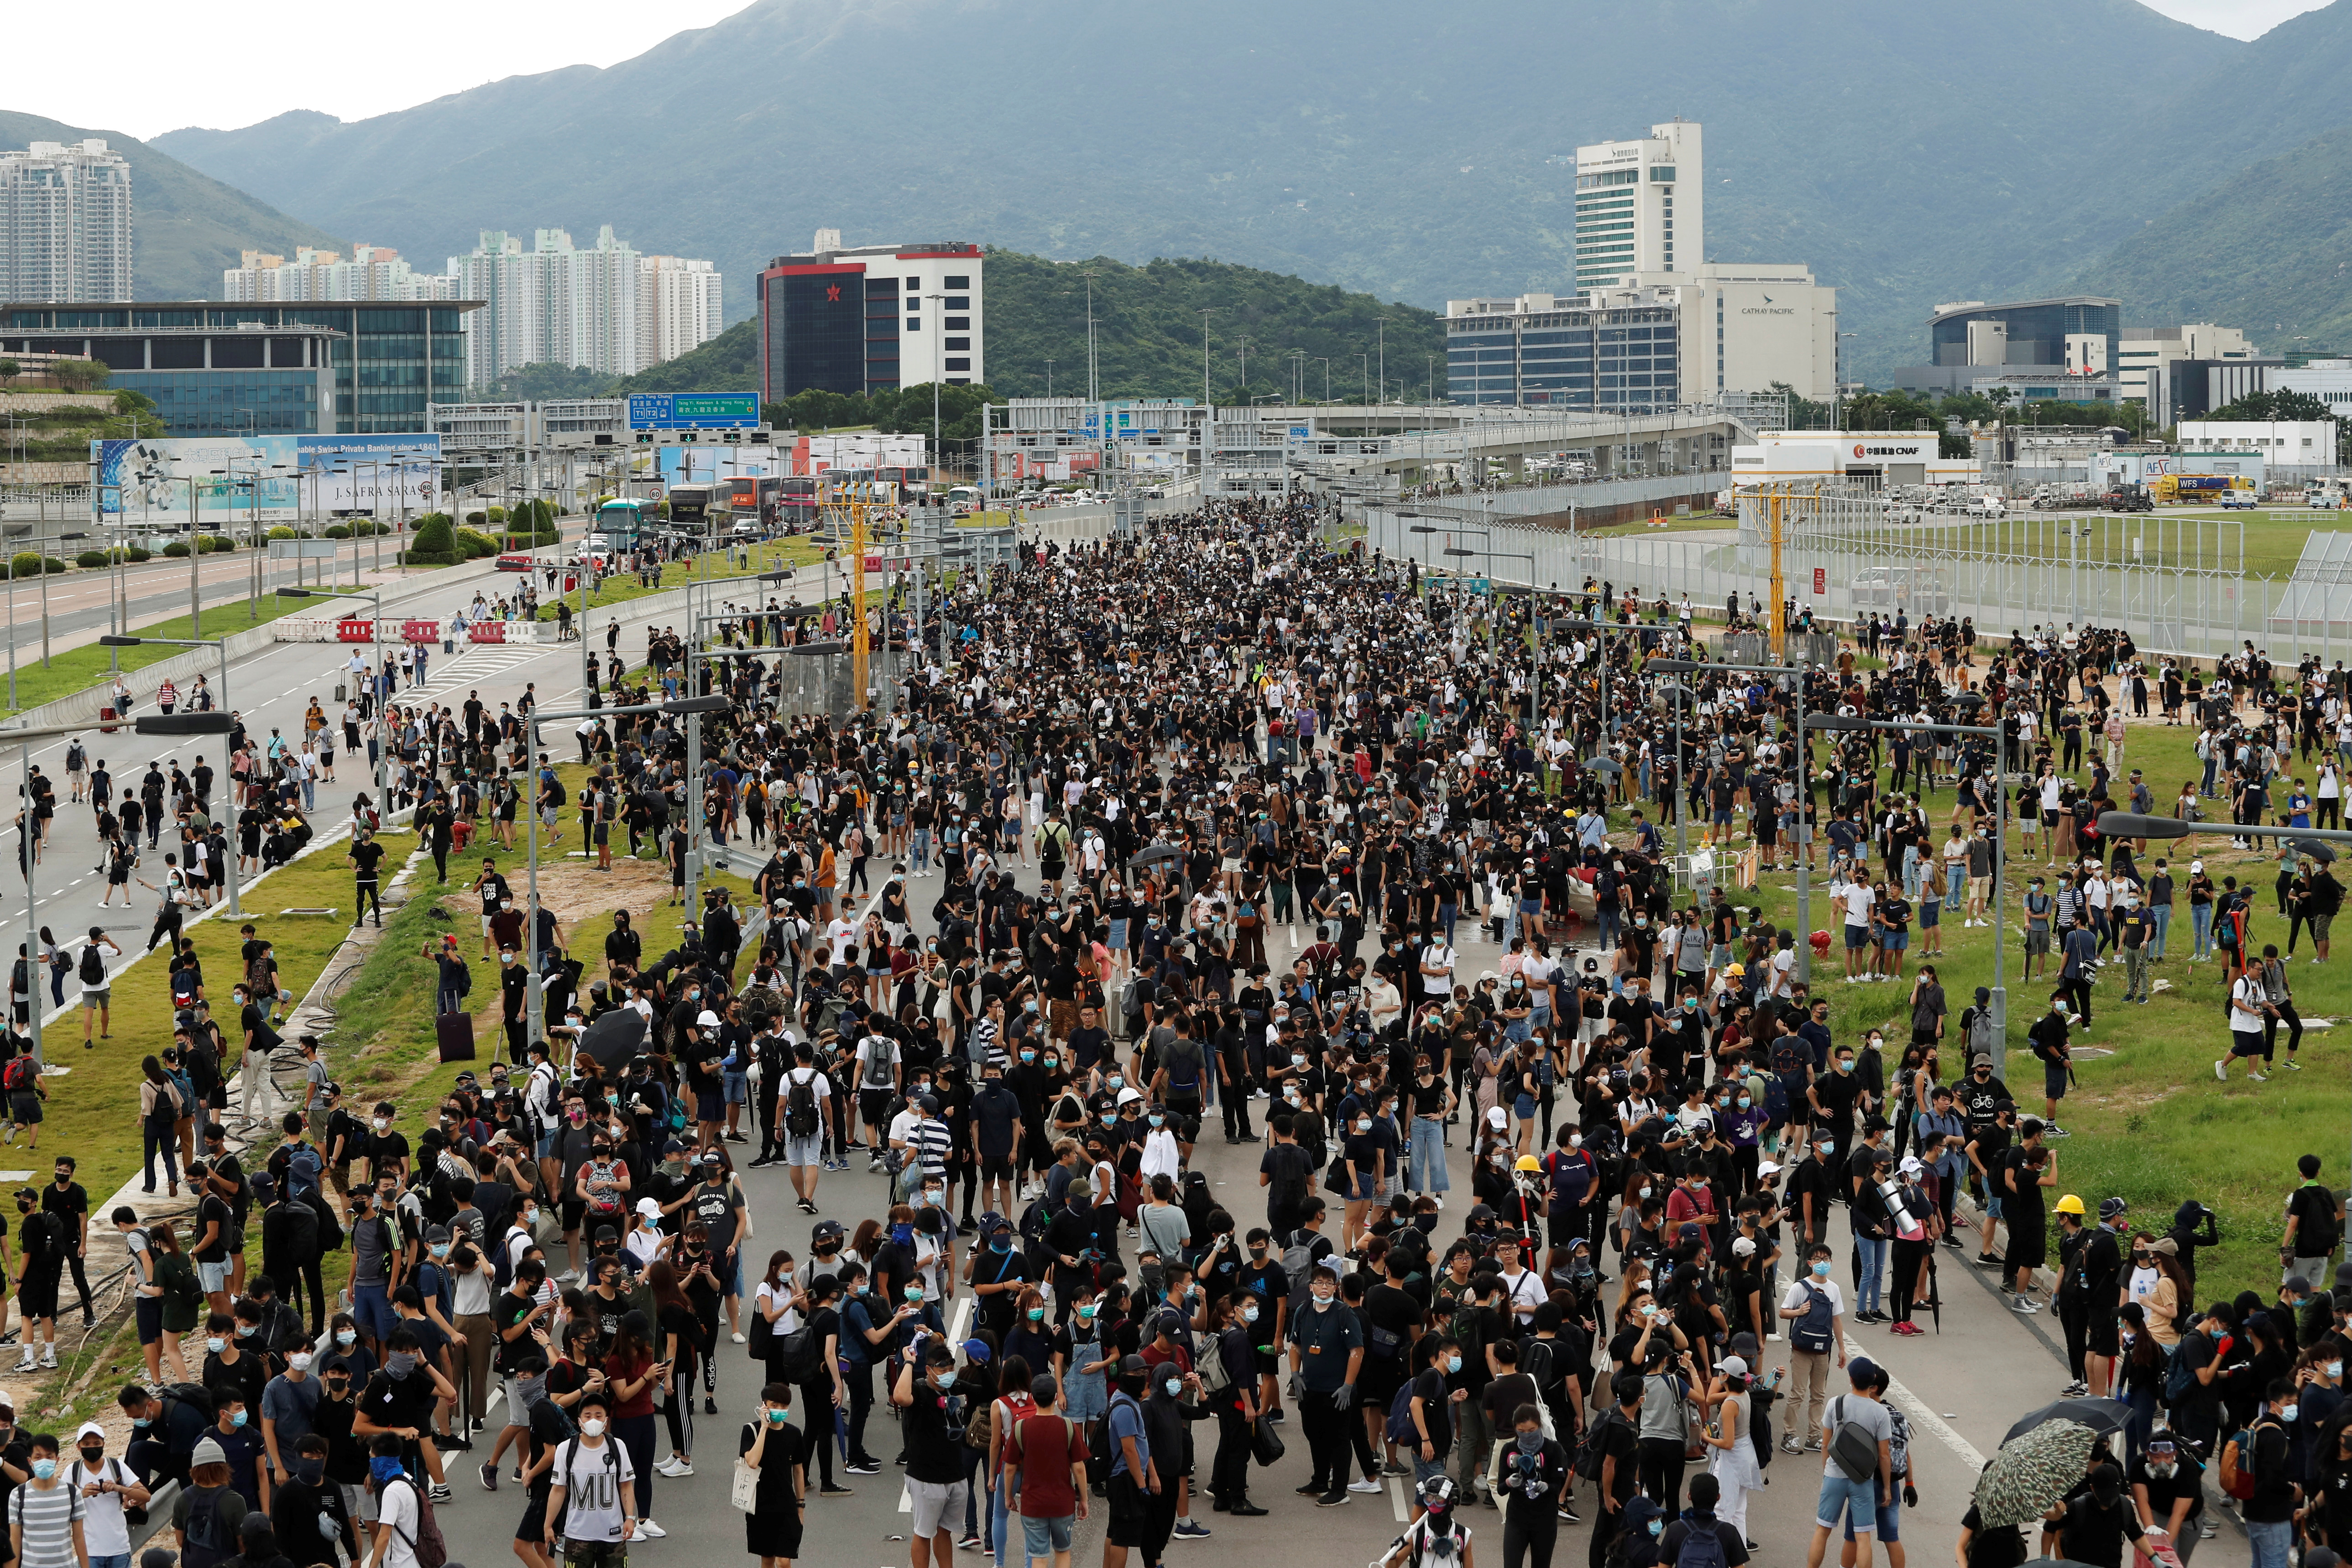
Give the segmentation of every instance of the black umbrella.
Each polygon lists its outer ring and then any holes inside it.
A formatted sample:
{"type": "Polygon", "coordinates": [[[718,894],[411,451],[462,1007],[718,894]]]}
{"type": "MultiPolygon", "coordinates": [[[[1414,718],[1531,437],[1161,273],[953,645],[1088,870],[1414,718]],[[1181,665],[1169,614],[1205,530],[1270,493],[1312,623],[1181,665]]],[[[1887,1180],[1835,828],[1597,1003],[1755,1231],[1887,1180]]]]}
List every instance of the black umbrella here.
{"type": "Polygon", "coordinates": [[[2130,1407],[2110,1399],[2083,1397],[2063,1399],[2029,1413],[2011,1427],[2002,1440],[2004,1445],[2053,1420],[2073,1421],[2088,1427],[2102,1437],[2125,1430],[2130,1415],[2130,1407]]]}
{"type": "Polygon", "coordinates": [[[619,1009],[595,1020],[582,1032],[577,1050],[610,1068],[619,1068],[637,1054],[646,1036],[646,1019],[634,1009],[619,1009]]]}
{"type": "Polygon", "coordinates": [[[1137,852],[1130,860],[1130,866],[1146,867],[1166,862],[1181,862],[1184,857],[1184,852],[1181,846],[1159,842],[1137,852]]]}

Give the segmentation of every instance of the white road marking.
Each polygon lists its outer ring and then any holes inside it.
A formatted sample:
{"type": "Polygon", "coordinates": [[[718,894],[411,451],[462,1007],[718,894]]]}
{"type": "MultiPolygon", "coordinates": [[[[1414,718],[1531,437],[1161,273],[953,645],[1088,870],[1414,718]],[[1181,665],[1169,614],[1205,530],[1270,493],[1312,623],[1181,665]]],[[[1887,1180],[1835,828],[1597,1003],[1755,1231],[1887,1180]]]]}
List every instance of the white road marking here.
{"type": "Polygon", "coordinates": [[[1388,1480],[1388,1490],[1391,1501],[1393,1517],[1398,1523],[1410,1523],[1411,1512],[1401,1478],[1391,1477],[1388,1480]]]}
{"type": "MultiPolygon", "coordinates": [[[[1967,1467],[1971,1477],[1983,1468],[1987,1458],[1939,1414],[1927,1406],[1900,1381],[1894,1378],[1890,1369],[1886,1400],[1904,1411],[1916,1435],[1924,1432],[1951,1450],[1967,1467]]],[[[1864,1350],[1847,1335],[1845,1344],[1849,1360],[1864,1356],[1864,1350]]],[[[1874,1363],[1885,1369],[1885,1361],[1874,1357],[1874,1363]]]]}

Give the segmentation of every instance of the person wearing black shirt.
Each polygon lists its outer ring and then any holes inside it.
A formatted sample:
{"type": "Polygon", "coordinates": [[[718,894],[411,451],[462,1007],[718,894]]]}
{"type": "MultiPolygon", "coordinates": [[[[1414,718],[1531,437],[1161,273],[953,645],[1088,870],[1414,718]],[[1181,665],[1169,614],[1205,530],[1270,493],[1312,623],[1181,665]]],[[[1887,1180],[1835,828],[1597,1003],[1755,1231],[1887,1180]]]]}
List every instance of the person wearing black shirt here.
{"type": "Polygon", "coordinates": [[[68,1229],[66,1259],[79,1296],[86,1328],[92,1322],[92,1303],[86,1270],[86,1260],[89,1205],[87,1191],[73,1179],[78,1164],[71,1155],[60,1155],[56,1159],[53,1184],[42,1189],[40,1206],[44,1212],[58,1218],[68,1229]]]}
{"type": "Polygon", "coordinates": [[[2091,1468],[2088,1485],[2067,1499],[2063,1517],[2045,1531],[2063,1543],[2051,1554],[2099,1568],[2121,1568],[2126,1544],[2140,1541],[2145,1532],[2132,1502],[2124,1497],[2122,1476],[2112,1464],[2101,1463],[2091,1468]]]}
{"type": "Polygon", "coordinates": [[[2200,1519],[2204,1511],[2202,1481],[2206,1469],[2193,1452],[2182,1449],[2169,1431],[2152,1433],[2143,1451],[2133,1458],[2127,1479],[2140,1524],[2148,1530],[2160,1531],[2176,1542],[2200,1519]]]}
{"type": "Polygon", "coordinates": [[[382,926],[382,909],[378,889],[379,870],[383,854],[383,847],[373,842],[371,830],[362,827],[355,830],[354,842],[346,859],[355,871],[355,908],[352,925],[355,929],[367,915],[370,904],[373,905],[375,925],[382,926]]]}

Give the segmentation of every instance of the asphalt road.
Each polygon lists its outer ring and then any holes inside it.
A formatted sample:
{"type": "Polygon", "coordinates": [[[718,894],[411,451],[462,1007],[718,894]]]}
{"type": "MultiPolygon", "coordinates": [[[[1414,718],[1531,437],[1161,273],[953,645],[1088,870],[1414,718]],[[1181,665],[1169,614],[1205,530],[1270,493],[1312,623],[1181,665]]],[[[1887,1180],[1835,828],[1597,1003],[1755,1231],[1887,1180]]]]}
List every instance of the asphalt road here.
{"type": "MultiPolygon", "coordinates": [[[[1893,1396],[1909,1416],[1918,1504],[1901,1517],[1906,1545],[1932,1563],[1949,1558],[1976,1472],[2020,1414],[2057,1398],[2068,1377],[2055,1323],[2013,1313],[1988,1272],[1968,1265],[1960,1252],[1938,1248],[1942,1324],[1921,1337],[1895,1338],[1884,1326],[1849,1329],[1849,1353],[1875,1358],[1896,1380],[1893,1396]]],[[[1204,1496],[1193,1511],[1213,1537],[1170,1543],[1171,1558],[1211,1557],[1237,1544],[1267,1559],[1350,1565],[1377,1557],[1402,1528],[1407,1494],[1398,1480],[1328,1511],[1292,1493],[1307,1477],[1307,1449],[1295,1416],[1284,1429],[1288,1453],[1272,1472],[1254,1472],[1251,1494],[1271,1515],[1240,1521],[1212,1512],[1204,1496]]],[[[743,1523],[726,1500],[739,1431],[757,1398],[760,1374],[740,1345],[719,1344],[719,1416],[697,1416],[696,1475],[684,1479],[655,1479],[653,1516],[669,1535],[631,1547],[637,1561],[690,1565],[743,1554],[743,1523]]],[[[803,1557],[831,1564],[908,1563],[903,1476],[888,1465],[877,1476],[845,1478],[854,1497],[810,1500],[803,1557]]],[[[1777,1454],[1766,1489],[1751,1497],[1748,1533],[1761,1544],[1755,1561],[1779,1565],[1804,1563],[1822,1471],[1822,1456],[1777,1454]]],[[[457,1500],[439,1515],[454,1560],[480,1564],[502,1560],[525,1500],[509,1478],[496,1496],[484,1495],[471,1465],[452,1465],[457,1500]]],[[[758,1260],[781,1245],[804,1257],[813,1220],[795,1210],[785,1171],[771,1167],[743,1173],[757,1231],[745,1251],[758,1260]]],[[[1193,1157],[1244,1228],[1263,1222],[1255,1146],[1229,1147],[1213,1134],[1193,1157]]],[[[817,1199],[822,1215],[849,1227],[883,1210],[885,1178],[854,1170],[824,1175],[817,1199]]],[[[2241,1564],[2251,1561],[2243,1535],[2225,1521],[2216,1539],[2195,1543],[2199,1563],[2241,1564]]],[[[1456,1236],[1469,1186],[1468,1157],[1457,1135],[1448,1165],[1454,1193],[1439,1240],[1456,1236]]],[[[1467,1511],[1480,1563],[1500,1565],[1500,1515],[1478,1507],[1467,1511]]],[[[900,1448],[878,1390],[866,1447],[886,1459],[900,1448]]],[[[1557,1561],[1584,1562],[1591,1523],[1560,1526],[1557,1561]]],[[[1461,972],[1493,968],[1501,951],[1490,943],[1461,940],[1461,972]]],[[[1078,1528],[1075,1561],[1087,1565],[1100,1560],[1100,1513],[1078,1528]]],[[[1196,1474],[1205,1483],[1216,1427],[1199,1426],[1196,1474]]],[[[919,882],[914,904],[926,909],[940,884],[919,882]]],[[[1768,1365],[1786,1367],[1786,1343],[1768,1345],[1768,1365]]],[[[1268,940],[1276,962],[1288,946],[1278,933],[1268,940]]],[[[1252,1125],[1263,1134],[1263,1104],[1253,1108],[1252,1125]]],[[[1588,1522],[1591,1488],[1580,1485],[1588,1522]]],[[[1833,1373],[1831,1393],[1845,1391],[1833,1373]]]]}

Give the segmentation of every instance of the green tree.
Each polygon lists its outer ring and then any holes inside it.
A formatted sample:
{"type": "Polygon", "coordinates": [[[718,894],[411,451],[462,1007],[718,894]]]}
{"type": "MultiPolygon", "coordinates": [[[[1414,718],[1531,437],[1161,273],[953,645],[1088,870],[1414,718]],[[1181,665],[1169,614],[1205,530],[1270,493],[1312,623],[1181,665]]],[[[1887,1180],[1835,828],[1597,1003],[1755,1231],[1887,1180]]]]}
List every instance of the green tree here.
{"type": "Polygon", "coordinates": [[[2326,420],[2336,417],[2322,400],[2314,394],[2281,389],[2249,392],[2205,416],[2210,420],[2235,422],[2301,422],[2326,420]]]}
{"type": "Polygon", "coordinates": [[[75,392],[88,392],[105,385],[110,374],[110,369],[101,362],[85,359],[68,359],[53,361],[50,367],[51,374],[62,389],[75,392]]]}
{"type": "Polygon", "coordinates": [[[0,357],[0,383],[12,383],[21,371],[21,365],[16,359],[8,357],[0,357]]]}

